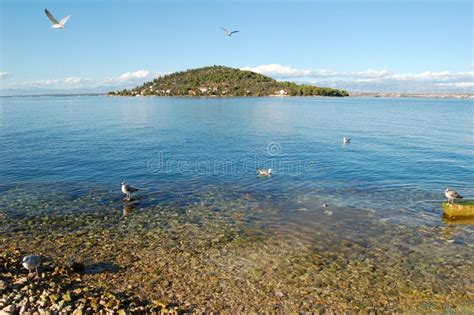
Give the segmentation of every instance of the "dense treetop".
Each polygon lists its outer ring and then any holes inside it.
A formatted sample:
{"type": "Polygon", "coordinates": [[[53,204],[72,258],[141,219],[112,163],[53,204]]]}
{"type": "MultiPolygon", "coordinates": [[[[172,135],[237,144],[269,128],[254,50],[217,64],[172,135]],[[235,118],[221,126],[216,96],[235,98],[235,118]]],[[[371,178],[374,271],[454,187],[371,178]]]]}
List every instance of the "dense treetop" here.
{"type": "Polygon", "coordinates": [[[251,97],[258,96],[283,95],[298,96],[346,96],[350,95],[346,91],[309,85],[300,85],[290,82],[279,82],[267,76],[250,71],[241,70],[222,66],[211,66],[201,68],[178,72],[163,76],[132,89],[112,92],[108,95],[133,96],[141,95],[144,96],[152,95],[159,96],[218,96],[222,97],[243,96],[247,96],[251,97]]]}

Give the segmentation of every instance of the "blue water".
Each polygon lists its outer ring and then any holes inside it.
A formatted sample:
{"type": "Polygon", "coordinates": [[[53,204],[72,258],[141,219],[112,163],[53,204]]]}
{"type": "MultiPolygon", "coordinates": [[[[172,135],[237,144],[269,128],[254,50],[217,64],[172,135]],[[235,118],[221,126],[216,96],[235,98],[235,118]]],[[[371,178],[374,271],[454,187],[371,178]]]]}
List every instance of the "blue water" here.
{"type": "Polygon", "coordinates": [[[340,206],[371,208],[390,216],[403,207],[433,213],[437,219],[441,211],[438,200],[442,200],[445,187],[452,187],[467,196],[474,196],[474,164],[473,145],[474,107],[471,100],[388,98],[242,98],[220,99],[160,98],[120,98],[99,96],[95,97],[40,97],[0,99],[0,190],[5,191],[18,187],[46,187],[50,185],[77,195],[99,189],[114,192],[120,197],[119,186],[122,180],[142,188],[146,194],[158,193],[172,201],[174,194],[184,194],[190,197],[204,187],[216,187],[231,194],[250,192],[263,198],[284,199],[287,206],[310,196],[318,202],[336,203],[340,206]],[[255,167],[273,168],[274,176],[264,179],[256,177],[255,167]],[[345,135],[352,138],[351,144],[343,146],[342,139],[345,135]]]}
{"type": "Polygon", "coordinates": [[[0,252],[16,248],[22,253],[34,253],[58,262],[81,261],[96,265],[107,263],[121,268],[113,277],[96,274],[83,278],[91,287],[123,292],[130,290],[136,295],[151,300],[169,300],[183,306],[189,301],[207,311],[223,307],[242,312],[241,306],[271,306],[270,312],[301,312],[303,301],[311,302],[308,311],[333,306],[361,311],[380,305],[383,312],[431,313],[471,304],[469,275],[474,257],[474,226],[469,219],[452,222],[442,218],[445,187],[452,187],[467,197],[474,197],[473,103],[467,100],[388,98],[241,98],[219,99],[167,98],[57,97],[0,98],[0,252]],[[141,189],[131,202],[124,201],[119,187],[122,180],[141,189]],[[257,178],[255,167],[272,167],[274,175],[269,178],[257,178]],[[351,144],[343,145],[343,136],[352,138],[351,144]]]}

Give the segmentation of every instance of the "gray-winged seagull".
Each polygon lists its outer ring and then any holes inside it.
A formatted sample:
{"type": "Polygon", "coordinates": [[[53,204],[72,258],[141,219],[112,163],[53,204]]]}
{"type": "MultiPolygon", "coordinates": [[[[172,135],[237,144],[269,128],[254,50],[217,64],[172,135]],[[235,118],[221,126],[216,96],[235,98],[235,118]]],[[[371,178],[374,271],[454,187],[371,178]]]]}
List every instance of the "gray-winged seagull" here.
{"type": "Polygon", "coordinates": [[[41,259],[39,256],[35,255],[27,255],[29,256],[25,256],[22,261],[22,266],[29,271],[29,274],[32,270],[36,270],[36,274],[38,278],[39,277],[38,272],[38,268],[40,267],[41,263],[41,259]]]}
{"type": "Polygon", "coordinates": [[[463,195],[462,197],[460,194],[453,190],[449,188],[448,187],[445,191],[445,195],[448,199],[448,203],[449,203],[453,204],[455,199],[463,199],[463,195]]]}
{"type": "Polygon", "coordinates": [[[121,185],[121,191],[125,194],[127,195],[127,200],[130,201],[131,199],[131,194],[139,190],[138,188],[135,188],[129,185],[124,182],[122,182],[121,185]]]}
{"type": "Polygon", "coordinates": [[[72,16],[70,15],[64,17],[58,22],[54,16],[46,9],[45,8],[45,13],[48,18],[50,19],[53,24],[51,27],[51,28],[58,29],[64,29],[67,20],[72,16]]]}
{"type": "Polygon", "coordinates": [[[238,30],[233,31],[229,31],[223,27],[220,28],[226,33],[226,35],[230,37],[232,34],[239,32],[238,30]]]}

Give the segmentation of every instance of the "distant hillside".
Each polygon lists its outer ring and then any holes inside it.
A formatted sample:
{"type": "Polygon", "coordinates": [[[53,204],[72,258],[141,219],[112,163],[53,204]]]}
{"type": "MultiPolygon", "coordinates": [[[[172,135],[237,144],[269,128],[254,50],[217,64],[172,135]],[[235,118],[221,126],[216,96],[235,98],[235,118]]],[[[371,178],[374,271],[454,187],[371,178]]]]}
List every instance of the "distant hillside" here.
{"type": "Polygon", "coordinates": [[[108,93],[108,95],[133,96],[141,95],[146,96],[152,95],[157,96],[217,96],[222,97],[245,96],[253,97],[258,96],[284,95],[295,96],[350,96],[346,91],[329,88],[318,87],[310,85],[300,85],[290,82],[279,82],[267,76],[253,72],[236,69],[222,66],[210,66],[201,68],[178,72],[160,77],[135,88],[131,89],[108,93]]]}

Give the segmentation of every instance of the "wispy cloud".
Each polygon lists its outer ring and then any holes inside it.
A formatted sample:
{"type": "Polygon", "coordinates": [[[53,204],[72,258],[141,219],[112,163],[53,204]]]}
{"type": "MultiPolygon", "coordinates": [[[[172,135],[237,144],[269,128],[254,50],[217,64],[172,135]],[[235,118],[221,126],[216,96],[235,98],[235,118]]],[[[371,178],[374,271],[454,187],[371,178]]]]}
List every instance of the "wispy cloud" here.
{"type": "Polygon", "coordinates": [[[474,82],[457,82],[455,83],[442,83],[437,85],[441,86],[456,87],[464,87],[469,88],[469,87],[473,88],[474,86],[474,82]]]}
{"type": "Polygon", "coordinates": [[[138,71],[124,73],[116,77],[111,77],[104,79],[104,83],[108,84],[113,83],[123,83],[121,84],[130,83],[132,84],[139,83],[153,79],[159,76],[161,74],[154,73],[148,70],[136,70],[138,71]]]}
{"type": "Polygon", "coordinates": [[[270,64],[253,67],[243,67],[242,70],[249,70],[273,77],[278,80],[284,80],[308,83],[346,89],[353,91],[396,92],[402,92],[451,93],[473,93],[474,71],[459,72],[445,71],[436,72],[432,71],[425,71],[417,73],[395,73],[387,69],[378,70],[370,69],[357,72],[341,72],[330,70],[297,69],[287,66],[276,64],[270,64]]]}
{"type": "Polygon", "coordinates": [[[376,70],[370,69],[358,72],[340,72],[324,69],[315,70],[301,69],[296,69],[289,66],[285,66],[277,64],[271,64],[267,65],[263,65],[255,67],[249,67],[247,66],[240,69],[247,70],[263,74],[276,78],[288,79],[293,78],[348,78],[357,79],[380,78],[389,76],[393,73],[387,70],[376,70]]]}
{"type": "MultiPolygon", "coordinates": [[[[255,67],[249,67],[247,66],[240,69],[246,70],[255,72],[275,77],[275,76],[280,77],[292,78],[297,77],[307,77],[305,76],[315,75],[314,71],[308,70],[296,69],[289,66],[285,66],[277,64],[270,64],[266,65],[262,65],[255,67]]],[[[331,73],[327,73],[327,75],[331,75],[331,73]]],[[[325,71],[324,69],[320,71],[325,71]]]]}
{"type": "Polygon", "coordinates": [[[425,71],[420,73],[404,74],[396,74],[390,77],[396,80],[424,81],[430,81],[434,82],[458,80],[472,80],[474,77],[474,71],[462,72],[457,72],[443,71],[439,72],[425,71]]]}
{"type": "Polygon", "coordinates": [[[48,79],[44,80],[34,80],[30,81],[12,82],[5,85],[4,86],[4,87],[9,88],[23,88],[38,87],[42,88],[43,87],[47,87],[59,84],[61,81],[59,80],[48,79]]]}
{"type": "Polygon", "coordinates": [[[73,85],[85,85],[93,83],[95,81],[87,78],[73,77],[68,77],[64,79],[64,83],[66,84],[73,85]]]}
{"type": "Polygon", "coordinates": [[[29,80],[31,81],[12,81],[6,82],[0,87],[4,89],[59,89],[94,88],[103,87],[107,90],[134,86],[153,79],[160,75],[159,74],[146,70],[139,70],[132,72],[126,72],[114,77],[108,77],[101,80],[95,80],[87,78],[72,76],[61,79],[29,80]]]}
{"type": "Polygon", "coordinates": [[[150,71],[146,70],[137,70],[139,71],[131,72],[127,72],[119,76],[119,79],[123,81],[126,81],[138,79],[142,80],[151,77],[152,73],[150,71]]]}
{"type": "Polygon", "coordinates": [[[3,85],[3,88],[8,88],[12,89],[17,88],[51,88],[49,87],[58,88],[68,88],[88,85],[94,83],[94,81],[89,79],[74,77],[69,77],[64,79],[56,79],[36,80],[16,82],[13,82],[3,85]]]}
{"type": "Polygon", "coordinates": [[[13,76],[12,73],[8,72],[0,72],[0,80],[8,79],[12,77],[13,76]]]}
{"type": "MultiPolygon", "coordinates": [[[[397,73],[384,69],[371,69],[354,72],[341,72],[324,69],[300,69],[278,64],[270,64],[253,67],[244,67],[240,69],[257,72],[274,78],[278,80],[292,81],[300,83],[308,83],[320,86],[327,86],[351,91],[370,92],[430,93],[474,93],[474,70],[463,72],[441,71],[426,71],[415,73],[397,73]]],[[[142,69],[123,73],[101,79],[93,79],[75,76],[70,76],[65,78],[28,81],[11,80],[12,74],[8,72],[0,72],[0,78],[10,80],[2,80],[1,89],[27,89],[31,90],[38,89],[48,89],[71,90],[76,89],[96,91],[108,91],[136,86],[164,74],[142,69]]]]}

